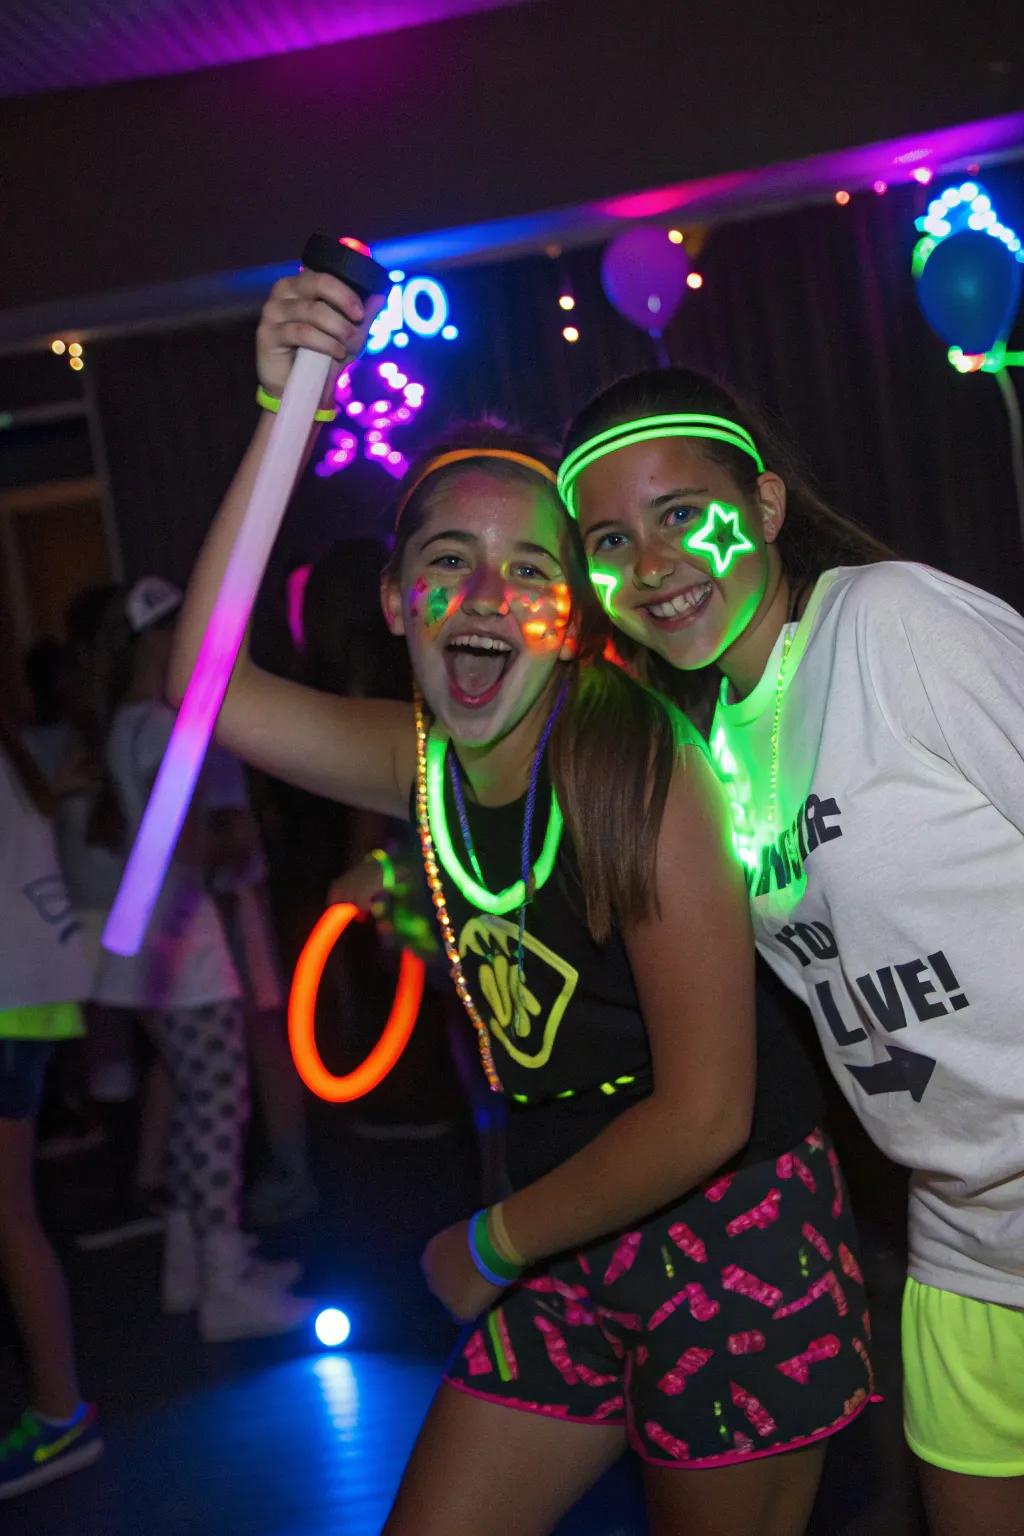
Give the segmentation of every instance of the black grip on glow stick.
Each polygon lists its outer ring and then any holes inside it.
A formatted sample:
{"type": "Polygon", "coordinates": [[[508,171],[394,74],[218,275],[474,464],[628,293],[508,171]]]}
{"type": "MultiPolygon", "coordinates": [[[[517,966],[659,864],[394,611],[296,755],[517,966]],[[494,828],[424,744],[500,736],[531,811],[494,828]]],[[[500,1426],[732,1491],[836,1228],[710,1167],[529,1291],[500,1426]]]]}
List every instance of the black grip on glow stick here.
{"type": "Polygon", "coordinates": [[[345,283],[365,301],[370,295],[386,293],[392,284],[387,271],[370,257],[335,239],[315,233],[307,241],[301,256],[303,266],[312,270],[329,273],[345,283]]]}

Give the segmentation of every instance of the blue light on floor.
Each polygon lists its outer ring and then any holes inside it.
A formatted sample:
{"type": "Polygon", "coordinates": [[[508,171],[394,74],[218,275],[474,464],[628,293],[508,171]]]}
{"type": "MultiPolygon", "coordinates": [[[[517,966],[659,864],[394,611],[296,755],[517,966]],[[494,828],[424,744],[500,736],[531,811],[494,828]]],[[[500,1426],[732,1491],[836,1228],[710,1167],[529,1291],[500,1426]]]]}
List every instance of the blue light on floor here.
{"type": "Polygon", "coordinates": [[[351,1334],[351,1323],[346,1313],[337,1308],[331,1307],[320,1311],[316,1317],[314,1326],[317,1339],[324,1347],[333,1348],[343,1346],[351,1334]]]}

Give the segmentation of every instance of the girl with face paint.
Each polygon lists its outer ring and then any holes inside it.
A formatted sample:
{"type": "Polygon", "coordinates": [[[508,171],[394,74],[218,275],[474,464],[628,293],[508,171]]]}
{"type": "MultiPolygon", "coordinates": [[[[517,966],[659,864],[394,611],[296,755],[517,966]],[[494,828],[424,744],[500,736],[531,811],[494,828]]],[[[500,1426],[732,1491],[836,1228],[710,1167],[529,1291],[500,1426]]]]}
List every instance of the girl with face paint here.
{"type": "MultiPolygon", "coordinates": [[[[602,658],[610,630],[589,585],[576,532],[557,495],[553,463],[542,446],[488,425],[463,428],[412,467],[397,496],[395,545],[381,585],[387,623],[406,638],[419,694],[417,705],[329,697],[264,674],[242,653],[225,700],[217,735],[236,754],[311,791],[416,823],[443,946],[490,1086],[509,1101],[508,1197],[434,1237],[422,1262],[431,1291],[467,1328],[450,1361],[385,1528],[390,1536],[544,1532],[628,1445],[644,1460],[652,1532],[800,1536],[815,1494],[826,1437],[858,1415],[871,1391],[864,1303],[848,1210],[820,1120],[816,1084],[778,1003],[754,999],[754,960],[742,874],[730,856],[728,811],[700,740],[678,712],[602,658]],[[788,1085],[785,1098],[761,1093],[762,1062],[773,1061],[788,1085]]],[[[345,288],[313,272],[280,284],[264,310],[256,358],[263,388],[279,396],[298,343],[345,363],[361,346],[368,318],[345,288]]],[[[266,436],[262,425],[208,539],[190,587],[176,641],[172,690],[184,690],[266,436]]]]}
{"type": "Polygon", "coordinates": [[[933,1533],[969,1536],[981,1525],[1024,1533],[1024,1050],[1021,1045],[1021,892],[1024,875],[1024,622],[1014,610],[982,591],[920,565],[901,562],[810,494],[775,435],[722,387],[687,369],[624,378],[587,406],[570,429],[559,487],[579,523],[592,580],[638,674],[677,697],[708,732],[715,764],[732,802],[734,846],[745,871],[758,947],[784,982],[810,1005],[831,1071],[870,1135],[890,1157],[911,1169],[909,1274],[902,1308],[906,1434],[918,1460],[933,1533]]]}

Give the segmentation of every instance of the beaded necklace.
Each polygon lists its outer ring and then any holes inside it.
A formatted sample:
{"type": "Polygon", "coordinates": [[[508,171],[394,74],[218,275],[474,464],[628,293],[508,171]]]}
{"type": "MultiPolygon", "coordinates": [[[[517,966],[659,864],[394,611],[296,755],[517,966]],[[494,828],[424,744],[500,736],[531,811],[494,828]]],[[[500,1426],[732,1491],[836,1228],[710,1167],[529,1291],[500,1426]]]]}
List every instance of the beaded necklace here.
{"type": "MultiPolygon", "coordinates": [[[[431,799],[428,783],[428,728],[422,698],[417,694],[415,702],[415,720],[417,751],[416,814],[427,882],[435,909],[452,981],[476,1033],[478,1048],[485,1076],[491,1091],[502,1092],[502,1086],[494,1062],[488,1027],[476,1006],[468,985],[444,891],[431,823],[431,799]]],[[[537,869],[531,872],[529,866],[530,835],[540,763],[556,718],[565,700],[566,688],[564,684],[534,757],[523,842],[523,899],[520,909],[520,976],[526,904],[537,889],[537,869]]],[[[474,868],[480,871],[470,836],[466,845],[474,868]]],[[[552,811],[558,805],[552,790],[552,811]]],[[[460,813],[461,822],[465,811],[463,798],[460,813]]],[[[465,837],[468,830],[468,818],[462,831],[465,837]]],[[[442,799],[440,815],[444,815],[442,799]]]]}

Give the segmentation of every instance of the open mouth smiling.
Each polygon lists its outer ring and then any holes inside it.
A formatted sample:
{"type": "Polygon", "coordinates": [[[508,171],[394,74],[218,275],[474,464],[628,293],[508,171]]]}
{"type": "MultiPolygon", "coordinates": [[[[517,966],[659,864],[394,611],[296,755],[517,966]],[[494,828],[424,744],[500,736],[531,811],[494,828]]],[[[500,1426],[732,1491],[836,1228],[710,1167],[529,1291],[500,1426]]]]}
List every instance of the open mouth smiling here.
{"type": "Polygon", "coordinates": [[[444,648],[444,661],[451,694],[455,702],[464,708],[479,709],[493,701],[518,653],[517,648],[503,637],[481,631],[468,631],[448,639],[444,648]]]}

